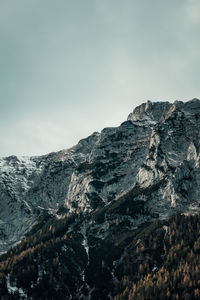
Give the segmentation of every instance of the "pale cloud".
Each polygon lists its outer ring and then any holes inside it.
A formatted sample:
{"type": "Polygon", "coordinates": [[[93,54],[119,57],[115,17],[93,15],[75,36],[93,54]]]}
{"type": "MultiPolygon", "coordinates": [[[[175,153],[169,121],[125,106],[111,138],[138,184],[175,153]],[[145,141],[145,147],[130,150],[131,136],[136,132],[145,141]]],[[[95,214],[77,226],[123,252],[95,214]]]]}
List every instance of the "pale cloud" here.
{"type": "Polygon", "coordinates": [[[185,17],[191,22],[190,26],[196,25],[198,26],[200,22],[200,17],[199,13],[200,9],[200,2],[197,0],[187,0],[185,4],[185,17]]]}
{"type": "Polygon", "coordinates": [[[106,126],[116,126],[125,120],[130,111],[136,106],[148,99],[173,101],[177,99],[186,100],[200,96],[199,79],[199,62],[200,30],[198,24],[199,0],[171,0],[139,1],[103,0],[49,1],[29,0],[7,0],[0,3],[0,114],[1,142],[0,155],[19,154],[41,154],[69,147],[94,131],[99,131],[106,126]]]}

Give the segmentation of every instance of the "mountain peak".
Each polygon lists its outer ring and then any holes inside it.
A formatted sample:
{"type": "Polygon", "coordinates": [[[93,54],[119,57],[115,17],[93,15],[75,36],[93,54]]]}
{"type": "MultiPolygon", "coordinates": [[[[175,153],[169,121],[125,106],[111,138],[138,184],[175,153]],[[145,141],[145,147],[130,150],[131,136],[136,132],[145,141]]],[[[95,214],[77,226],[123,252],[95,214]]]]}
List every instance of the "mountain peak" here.
{"type": "MultiPolygon", "coordinates": [[[[152,283],[159,273],[158,282],[164,273],[159,268],[170,260],[172,246],[179,262],[185,249],[190,254],[186,256],[190,264],[199,251],[198,242],[200,215],[189,224],[183,214],[192,216],[200,212],[200,100],[193,99],[187,102],[177,101],[173,103],[148,101],[135,108],[124,123],[117,127],[104,128],[100,133],[95,132],[90,136],[81,140],[72,148],[39,157],[20,157],[12,156],[0,159],[0,252],[9,251],[0,258],[0,294],[2,299],[64,299],[123,299],[141,299],[141,292],[136,296],[131,292],[128,297],[114,296],[118,289],[124,286],[124,276],[129,276],[132,281],[142,278],[152,278],[149,285],[149,294],[152,289],[152,283]],[[181,247],[177,253],[175,237],[181,247]],[[177,225],[181,234],[174,236],[173,231],[178,234],[177,225]],[[186,244],[182,243],[184,236],[186,244]],[[173,214],[177,215],[170,219],[173,214]]],[[[163,284],[154,285],[162,289],[161,293],[153,297],[145,296],[145,299],[166,299],[167,291],[163,294],[163,284]]],[[[196,280],[195,287],[199,286],[199,271],[194,272],[196,266],[191,266],[193,276],[192,283],[196,280]]],[[[183,285],[178,295],[184,294],[179,299],[185,299],[186,281],[182,277],[179,282],[183,285]]],[[[176,295],[171,293],[169,298],[174,300],[176,295]]],[[[169,266],[171,272],[174,262],[173,260],[169,266]]],[[[195,264],[199,266],[200,256],[195,264]]],[[[142,290],[146,289],[146,279],[142,290]]],[[[140,290],[140,284],[134,287],[140,290]]],[[[193,287],[188,286],[189,293],[193,287]]],[[[181,267],[185,268],[185,261],[181,267]]]]}
{"type": "Polygon", "coordinates": [[[159,101],[161,102],[153,102],[149,100],[145,103],[143,103],[135,108],[132,113],[129,114],[127,120],[136,121],[149,121],[158,122],[165,117],[170,115],[173,111],[178,109],[185,113],[188,113],[193,114],[197,112],[200,112],[200,100],[196,98],[186,102],[178,101],[179,100],[174,101],[174,103],[159,101]]]}
{"type": "Polygon", "coordinates": [[[140,105],[135,108],[132,113],[130,113],[127,120],[136,121],[147,121],[149,120],[157,122],[168,112],[172,105],[172,103],[168,102],[151,102],[149,99],[147,102],[140,105]]]}

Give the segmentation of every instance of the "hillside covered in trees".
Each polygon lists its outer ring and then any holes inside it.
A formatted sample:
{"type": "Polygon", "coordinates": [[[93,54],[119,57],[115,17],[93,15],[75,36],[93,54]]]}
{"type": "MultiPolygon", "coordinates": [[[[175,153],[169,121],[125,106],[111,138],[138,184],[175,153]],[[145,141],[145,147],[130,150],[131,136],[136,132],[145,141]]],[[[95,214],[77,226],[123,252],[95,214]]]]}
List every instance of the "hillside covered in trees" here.
{"type": "Polygon", "coordinates": [[[141,239],[135,250],[142,256],[137,270],[134,266],[134,259],[137,255],[135,254],[133,249],[129,249],[129,254],[127,263],[130,269],[121,281],[121,287],[122,291],[118,296],[114,297],[115,300],[130,299],[134,299],[138,300],[145,299],[184,299],[188,300],[193,299],[200,299],[200,215],[190,216],[176,215],[169,220],[168,225],[163,225],[162,228],[157,226],[152,230],[143,232],[141,239]],[[152,268],[151,261],[153,256],[157,256],[158,264],[152,268]],[[159,235],[162,235],[163,239],[159,239],[159,235]],[[160,255],[160,262],[158,259],[160,255]]]}
{"type": "Polygon", "coordinates": [[[112,299],[116,300],[129,299],[200,299],[200,215],[191,215],[187,216],[178,214],[173,216],[167,221],[156,221],[141,226],[137,229],[130,231],[123,230],[117,220],[110,234],[104,242],[99,239],[95,239],[90,231],[88,242],[90,249],[88,254],[83,242],[84,232],[79,229],[82,221],[82,216],[74,216],[57,219],[47,214],[39,219],[37,223],[23,241],[0,258],[0,292],[2,299],[54,299],[58,298],[63,299],[112,299]],[[73,231],[68,230],[75,221],[73,231]]]}

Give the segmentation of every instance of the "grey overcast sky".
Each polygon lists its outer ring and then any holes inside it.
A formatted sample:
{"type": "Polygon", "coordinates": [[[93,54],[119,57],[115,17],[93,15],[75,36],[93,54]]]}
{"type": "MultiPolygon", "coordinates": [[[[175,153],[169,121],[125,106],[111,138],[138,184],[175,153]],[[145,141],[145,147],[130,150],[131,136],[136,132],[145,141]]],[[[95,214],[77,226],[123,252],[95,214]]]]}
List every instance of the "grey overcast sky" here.
{"type": "Polygon", "coordinates": [[[200,0],[55,0],[0,0],[0,152],[0,156],[17,155],[40,155],[70,147],[77,143],[79,139],[86,137],[94,131],[100,131],[103,127],[118,126],[136,106],[149,99],[153,101],[173,101],[177,99],[185,101],[200,96],[200,0]]]}

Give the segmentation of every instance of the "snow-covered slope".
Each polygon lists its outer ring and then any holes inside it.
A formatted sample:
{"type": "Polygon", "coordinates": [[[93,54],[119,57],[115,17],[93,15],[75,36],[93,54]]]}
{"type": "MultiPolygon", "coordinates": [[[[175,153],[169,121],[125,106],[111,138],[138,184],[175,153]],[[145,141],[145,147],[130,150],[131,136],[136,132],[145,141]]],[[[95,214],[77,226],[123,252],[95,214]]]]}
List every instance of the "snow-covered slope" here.
{"type": "Polygon", "coordinates": [[[176,211],[198,210],[200,201],[200,171],[199,167],[200,131],[200,100],[194,99],[185,103],[177,100],[173,103],[165,102],[158,102],[154,103],[149,101],[137,107],[119,127],[103,129],[100,134],[96,132],[87,138],[80,141],[77,145],[70,149],[39,157],[20,157],[12,156],[0,159],[0,251],[5,251],[12,245],[20,240],[24,234],[32,225],[38,216],[45,211],[54,214],[61,205],[65,205],[69,213],[92,212],[101,208],[103,212],[103,222],[101,234],[105,235],[107,226],[116,220],[116,216],[128,220],[130,226],[134,227],[148,219],[158,218],[164,218],[176,211]],[[139,204],[142,209],[134,210],[134,203],[139,204]],[[124,214],[123,202],[126,204],[126,210],[124,214]]]}

